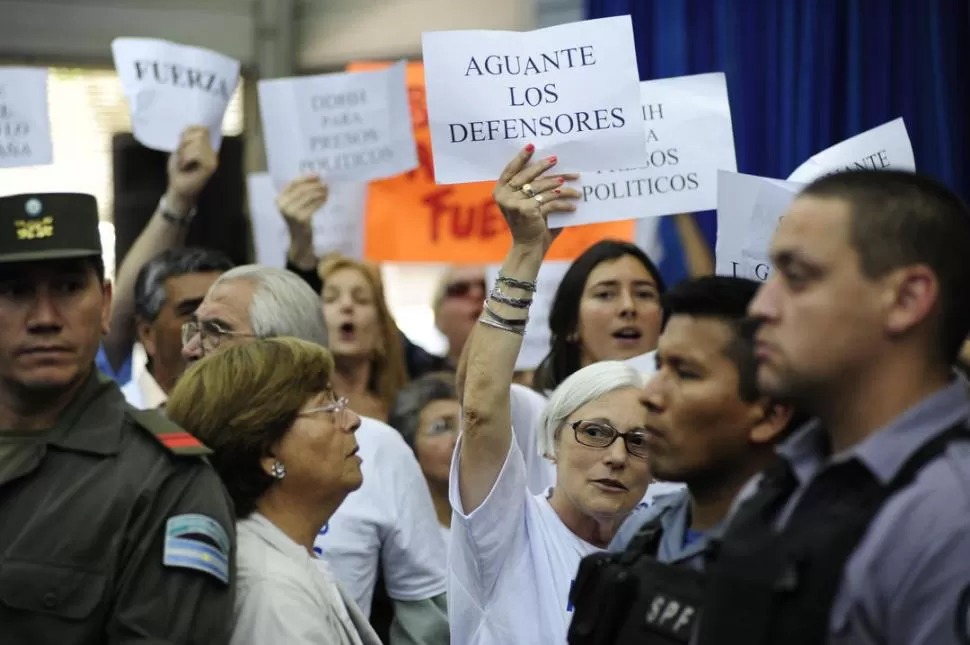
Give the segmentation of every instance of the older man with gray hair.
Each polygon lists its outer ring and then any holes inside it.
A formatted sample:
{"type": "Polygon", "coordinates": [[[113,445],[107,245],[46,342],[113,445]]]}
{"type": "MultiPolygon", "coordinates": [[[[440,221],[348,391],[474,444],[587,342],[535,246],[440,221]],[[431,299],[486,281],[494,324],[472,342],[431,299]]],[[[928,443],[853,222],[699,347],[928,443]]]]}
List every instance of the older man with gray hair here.
{"type": "MultiPolygon", "coordinates": [[[[352,594],[363,613],[369,614],[380,561],[395,614],[390,633],[391,645],[442,645],[449,642],[445,596],[446,570],[440,554],[447,549],[440,533],[434,507],[419,466],[413,453],[396,430],[374,419],[364,418],[357,434],[364,484],[347,498],[318,536],[314,550],[352,594]]],[[[183,356],[192,362],[217,349],[256,338],[288,336],[327,345],[327,330],[318,296],[297,274],[277,268],[245,264],[220,275],[183,331],[183,356]]]]}

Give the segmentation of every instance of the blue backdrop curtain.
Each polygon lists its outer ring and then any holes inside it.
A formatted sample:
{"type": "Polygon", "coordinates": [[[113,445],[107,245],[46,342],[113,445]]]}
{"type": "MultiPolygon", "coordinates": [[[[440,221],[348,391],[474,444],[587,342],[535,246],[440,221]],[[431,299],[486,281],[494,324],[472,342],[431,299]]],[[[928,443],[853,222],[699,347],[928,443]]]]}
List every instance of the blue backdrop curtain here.
{"type": "MultiPolygon", "coordinates": [[[[965,0],[585,0],[589,19],[629,14],[633,22],[641,80],[719,71],[725,71],[730,98],[739,172],[783,178],[814,153],[851,136],[902,115],[913,144],[917,169],[941,180],[966,198],[970,197],[970,168],[968,162],[970,111],[970,4],[965,0]]],[[[665,254],[661,269],[669,283],[685,277],[686,273],[673,221],[666,217],[659,228],[665,254]]],[[[712,247],[717,234],[715,213],[702,213],[697,218],[712,247]]]]}

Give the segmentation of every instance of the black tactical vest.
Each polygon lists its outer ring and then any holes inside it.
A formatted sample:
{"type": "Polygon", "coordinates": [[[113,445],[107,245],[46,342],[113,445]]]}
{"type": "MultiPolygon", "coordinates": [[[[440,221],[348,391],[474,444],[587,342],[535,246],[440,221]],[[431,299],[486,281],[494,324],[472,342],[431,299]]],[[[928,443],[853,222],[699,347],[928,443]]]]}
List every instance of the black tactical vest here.
{"type": "Polygon", "coordinates": [[[842,579],[843,569],[879,510],[892,495],[912,482],[921,469],[943,452],[952,440],[970,440],[970,430],[962,423],[952,427],[925,443],[904,465],[888,485],[882,485],[862,463],[854,459],[827,468],[809,484],[783,531],[774,530],[774,519],[795,490],[797,481],[785,463],[767,472],[757,493],[742,505],[730,522],[713,562],[708,566],[704,608],[695,645],[821,645],[828,641],[830,611],[842,579]]]}
{"type": "Polygon", "coordinates": [[[689,641],[704,591],[703,575],[683,565],[662,564],[655,559],[662,536],[661,514],[640,529],[625,551],[619,554],[594,554],[583,559],[570,598],[575,608],[568,635],[569,645],[612,645],[616,643],[643,645],[686,645],[689,641]]]}

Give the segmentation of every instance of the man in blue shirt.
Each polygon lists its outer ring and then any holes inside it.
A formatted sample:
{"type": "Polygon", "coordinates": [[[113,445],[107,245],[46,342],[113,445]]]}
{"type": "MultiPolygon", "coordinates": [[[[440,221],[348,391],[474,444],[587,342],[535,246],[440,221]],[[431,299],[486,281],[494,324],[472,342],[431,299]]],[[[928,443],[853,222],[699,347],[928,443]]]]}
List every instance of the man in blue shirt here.
{"type": "Polygon", "coordinates": [[[759,389],[780,400],[793,401],[817,418],[781,445],[782,466],[763,477],[756,492],[739,507],[726,529],[715,566],[708,568],[710,589],[700,623],[698,643],[801,644],[957,645],[970,643],[970,413],[966,382],[954,376],[952,367],[970,326],[970,212],[955,194],[929,178],[898,171],[855,171],[826,176],[803,189],[779,224],[770,246],[773,273],[753,301],[749,312],[761,323],[755,337],[759,389]]]}
{"type": "Polygon", "coordinates": [[[701,571],[710,539],[717,536],[733,501],[746,482],[775,459],[774,442],[784,432],[792,415],[791,408],[774,404],[759,393],[755,381],[755,365],[752,341],[743,324],[747,309],[759,286],[757,282],[740,278],[709,276],[681,282],[662,296],[665,324],[656,353],[657,371],[645,387],[641,400],[648,410],[653,474],[660,479],[687,483],[687,489],[659,498],[654,504],[633,514],[623,525],[610,546],[610,551],[623,551],[640,528],[658,520],[662,531],[656,556],[661,562],[682,563],[701,571]]]}

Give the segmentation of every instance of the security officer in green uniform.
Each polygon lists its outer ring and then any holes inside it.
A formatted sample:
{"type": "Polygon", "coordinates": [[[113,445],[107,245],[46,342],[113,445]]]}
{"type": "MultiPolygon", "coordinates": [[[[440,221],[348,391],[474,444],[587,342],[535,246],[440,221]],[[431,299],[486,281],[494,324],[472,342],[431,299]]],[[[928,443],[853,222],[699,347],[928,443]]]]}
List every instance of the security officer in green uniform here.
{"type": "Polygon", "coordinates": [[[105,280],[95,198],[80,194],[38,194],[0,197],[0,553],[0,642],[4,645],[104,645],[126,643],[219,645],[230,641],[233,606],[235,538],[232,506],[217,476],[204,459],[209,449],[157,413],[138,411],[128,405],[115,384],[99,377],[93,362],[110,313],[111,287],[105,280]]]}

